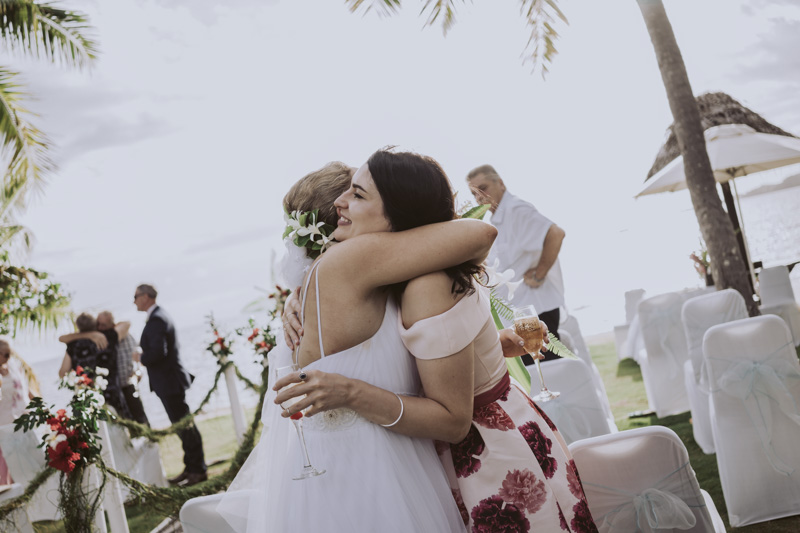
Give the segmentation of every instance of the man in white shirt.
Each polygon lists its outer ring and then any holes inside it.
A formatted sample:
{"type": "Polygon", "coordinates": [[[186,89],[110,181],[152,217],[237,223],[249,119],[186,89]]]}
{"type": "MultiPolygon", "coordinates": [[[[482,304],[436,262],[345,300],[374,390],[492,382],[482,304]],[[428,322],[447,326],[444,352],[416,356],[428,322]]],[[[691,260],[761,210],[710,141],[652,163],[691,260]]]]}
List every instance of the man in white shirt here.
{"type": "MultiPolygon", "coordinates": [[[[516,290],[512,304],[516,306],[533,305],[540,318],[554,335],[558,334],[560,307],[564,305],[564,289],[563,278],[558,257],[565,234],[564,230],[540,213],[532,204],[517,197],[507,191],[502,179],[491,165],[482,165],[469,172],[467,181],[477,201],[482,204],[489,203],[492,214],[491,223],[498,229],[498,235],[489,257],[489,264],[499,259],[499,270],[514,269],[516,280],[522,279],[524,283],[516,290]]],[[[506,288],[502,287],[497,289],[500,297],[507,299],[506,288]]],[[[534,363],[531,357],[524,356],[525,365],[534,363]]],[[[547,352],[545,359],[556,358],[553,354],[547,352]]]]}

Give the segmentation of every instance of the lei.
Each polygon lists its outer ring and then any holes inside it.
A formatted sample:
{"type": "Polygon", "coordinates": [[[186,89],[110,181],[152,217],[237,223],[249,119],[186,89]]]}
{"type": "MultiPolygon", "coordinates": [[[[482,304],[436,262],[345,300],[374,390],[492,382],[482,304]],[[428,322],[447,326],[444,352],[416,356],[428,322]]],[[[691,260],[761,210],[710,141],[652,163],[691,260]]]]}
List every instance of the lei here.
{"type": "Polygon", "coordinates": [[[318,210],[308,211],[309,212],[297,211],[284,214],[284,219],[287,225],[283,234],[283,238],[289,240],[297,246],[301,248],[306,248],[308,257],[315,259],[324,251],[328,248],[333,241],[330,236],[336,228],[328,223],[318,220],[318,210]]]}

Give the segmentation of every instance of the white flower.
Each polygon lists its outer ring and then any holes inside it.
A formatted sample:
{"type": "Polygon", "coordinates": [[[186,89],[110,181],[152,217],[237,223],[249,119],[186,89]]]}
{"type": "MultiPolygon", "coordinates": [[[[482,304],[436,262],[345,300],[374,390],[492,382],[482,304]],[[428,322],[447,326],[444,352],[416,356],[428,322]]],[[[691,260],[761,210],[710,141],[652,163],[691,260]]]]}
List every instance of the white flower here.
{"type": "Polygon", "coordinates": [[[99,405],[97,406],[102,406],[105,404],[105,400],[104,396],[100,393],[96,391],[90,391],[91,396],[92,396],[94,401],[99,405]]]}
{"type": "Polygon", "coordinates": [[[220,352],[221,348],[219,344],[219,343],[216,342],[212,345],[211,350],[214,354],[218,354],[220,352]]]}
{"type": "Polygon", "coordinates": [[[101,367],[96,367],[95,370],[96,375],[103,376],[108,376],[109,374],[109,370],[105,368],[101,367]]]}
{"type": "Polygon", "coordinates": [[[496,258],[492,265],[485,265],[485,270],[489,279],[489,285],[493,285],[498,287],[502,286],[506,286],[508,291],[508,301],[512,300],[515,290],[524,282],[521,280],[514,282],[515,273],[513,269],[508,269],[498,274],[499,264],[499,258],[496,258]]]}
{"type": "Polygon", "coordinates": [[[100,390],[106,390],[108,383],[108,381],[101,375],[97,375],[95,379],[95,382],[97,386],[100,390]]]}
{"type": "Polygon", "coordinates": [[[56,448],[59,443],[67,440],[67,436],[63,434],[55,433],[55,432],[50,435],[47,438],[48,443],[51,448],[56,448]]]}
{"type": "Polygon", "coordinates": [[[77,376],[74,370],[73,370],[66,376],[66,380],[69,387],[74,387],[76,383],[77,377],[77,376]]]}

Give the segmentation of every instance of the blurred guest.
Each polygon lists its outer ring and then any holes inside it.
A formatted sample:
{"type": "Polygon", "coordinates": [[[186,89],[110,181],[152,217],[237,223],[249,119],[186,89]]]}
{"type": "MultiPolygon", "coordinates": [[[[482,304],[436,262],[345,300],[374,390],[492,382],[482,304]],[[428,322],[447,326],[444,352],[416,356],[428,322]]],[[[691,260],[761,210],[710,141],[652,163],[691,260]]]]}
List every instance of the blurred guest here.
{"type": "MultiPolygon", "coordinates": [[[[29,380],[34,379],[32,375],[26,376],[24,370],[25,364],[14,351],[7,340],[0,339],[0,425],[10,424],[23,413],[28,402],[34,396],[29,389],[29,380]]],[[[0,485],[5,485],[13,482],[8,471],[7,465],[0,450],[0,485]]]]}
{"type": "MultiPolygon", "coordinates": [[[[190,413],[185,397],[185,392],[190,386],[194,378],[184,368],[181,363],[175,327],[170,317],[156,304],[157,292],[153,285],[143,284],[135,288],[134,301],[138,311],[147,313],[147,321],[141,336],[141,362],[147,369],[151,389],[160,399],[170,420],[174,424],[190,413]]],[[[193,424],[178,434],[183,444],[185,470],[178,476],[168,481],[185,486],[192,485],[207,479],[202,440],[197,427],[193,424]]]]}
{"type": "Polygon", "coordinates": [[[59,336],[59,341],[67,344],[67,349],[59,373],[59,377],[63,377],[71,370],[76,370],[80,365],[92,378],[96,377],[97,367],[108,369],[107,386],[103,394],[107,403],[113,407],[119,415],[125,418],[131,418],[119,386],[116,349],[120,338],[125,338],[129,334],[130,322],[122,322],[116,325],[112,329],[101,332],[97,331],[97,320],[93,315],[84,312],[79,315],[75,322],[78,332],[59,336]]]}
{"type": "MultiPolygon", "coordinates": [[[[118,385],[123,394],[123,398],[132,419],[138,422],[149,426],[149,421],[146,415],[138,390],[138,383],[141,379],[140,360],[137,342],[129,332],[125,337],[120,336],[116,351],[116,361],[118,385]]],[[[97,317],[97,330],[103,332],[114,330],[116,326],[113,315],[110,311],[101,311],[97,317]]]]}
{"type": "MultiPolygon", "coordinates": [[[[565,305],[563,277],[558,256],[565,236],[565,231],[543,215],[530,203],[519,198],[508,192],[497,171],[490,165],[482,165],[469,172],[467,181],[477,201],[482,204],[489,203],[492,214],[491,223],[498,229],[498,235],[489,257],[489,263],[499,259],[499,270],[513,269],[517,280],[522,279],[524,283],[514,294],[513,306],[533,305],[541,321],[546,324],[550,332],[557,336],[560,319],[560,307],[565,305]]],[[[523,359],[526,366],[535,362],[527,354],[523,359]]],[[[550,352],[546,352],[545,360],[558,358],[550,352]]],[[[505,288],[500,288],[500,296],[505,297],[505,288]]]]}

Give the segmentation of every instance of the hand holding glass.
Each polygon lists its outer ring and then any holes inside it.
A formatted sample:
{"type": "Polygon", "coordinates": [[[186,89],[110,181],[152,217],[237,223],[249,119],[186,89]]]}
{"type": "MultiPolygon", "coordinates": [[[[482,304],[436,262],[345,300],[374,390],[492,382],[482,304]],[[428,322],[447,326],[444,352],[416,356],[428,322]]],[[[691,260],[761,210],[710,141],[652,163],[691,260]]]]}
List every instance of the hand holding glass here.
{"type": "MultiPolygon", "coordinates": [[[[324,474],[326,470],[318,470],[311,465],[304,436],[303,427],[303,412],[299,411],[290,417],[297,433],[303,455],[303,469],[293,480],[300,480],[324,474]]],[[[301,370],[297,365],[292,365],[288,366],[275,368],[275,381],[289,374],[301,370]]],[[[285,410],[298,401],[306,396],[302,395],[290,399],[281,403],[281,407],[285,410]]],[[[297,383],[292,383],[281,390],[297,385],[297,383]]]]}
{"type": "Polygon", "coordinates": [[[541,352],[543,345],[542,328],[537,313],[532,305],[528,305],[520,308],[516,308],[514,312],[514,327],[516,334],[522,338],[525,344],[524,348],[534,358],[541,384],[541,391],[531,398],[535,401],[545,402],[557,398],[561,393],[548,390],[543,379],[540,362],[541,352]]]}

